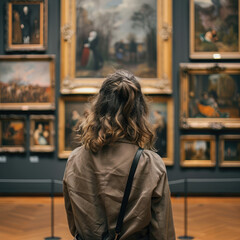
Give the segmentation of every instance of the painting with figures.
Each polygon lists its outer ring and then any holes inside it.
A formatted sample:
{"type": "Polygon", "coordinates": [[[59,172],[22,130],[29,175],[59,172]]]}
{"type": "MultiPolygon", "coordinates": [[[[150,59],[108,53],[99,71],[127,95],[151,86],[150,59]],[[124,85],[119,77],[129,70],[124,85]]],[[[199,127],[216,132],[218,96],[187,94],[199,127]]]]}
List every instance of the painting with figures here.
{"type": "Polygon", "coordinates": [[[24,106],[24,110],[35,109],[51,109],[55,108],[54,77],[54,58],[49,55],[28,55],[24,57],[17,55],[12,55],[10,56],[0,56],[0,104],[1,102],[0,109],[20,109],[24,106]]]}
{"type": "Polygon", "coordinates": [[[156,61],[157,57],[156,44],[156,30],[157,24],[156,13],[157,0],[118,0],[114,1],[106,0],[95,0],[91,1],[83,0],[76,0],[76,51],[75,55],[76,59],[75,77],[80,77],[99,78],[104,77],[115,69],[123,68],[129,70],[140,77],[156,78],[156,61]]]}
{"type": "Polygon", "coordinates": [[[89,104],[86,102],[70,101],[66,101],[65,104],[65,137],[64,142],[65,150],[67,151],[72,150],[78,146],[80,145],[79,142],[76,137],[77,136],[76,132],[78,128],[79,125],[87,115],[88,114],[89,104]]]}
{"type": "Polygon", "coordinates": [[[204,74],[206,75],[194,74],[190,75],[189,82],[189,93],[188,91],[189,99],[189,117],[192,118],[240,118],[240,75],[229,74],[221,73],[215,73],[213,74],[204,74]]]}

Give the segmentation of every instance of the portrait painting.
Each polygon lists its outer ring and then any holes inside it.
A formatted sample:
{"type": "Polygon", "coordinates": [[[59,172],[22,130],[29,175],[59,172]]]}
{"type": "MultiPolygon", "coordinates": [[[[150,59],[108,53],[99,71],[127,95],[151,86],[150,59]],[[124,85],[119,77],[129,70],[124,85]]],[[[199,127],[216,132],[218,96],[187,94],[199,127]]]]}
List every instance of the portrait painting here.
{"type": "Polygon", "coordinates": [[[77,138],[77,133],[79,126],[82,122],[87,116],[89,112],[90,106],[88,102],[89,98],[87,97],[83,97],[69,96],[67,97],[63,97],[60,101],[59,108],[60,106],[59,119],[59,137],[60,135],[59,142],[59,157],[62,158],[68,157],[71,151],[75,149],[76,147],[80,146],[80,139],[77,138]]]}
{"type": "Polygon", "coordinates": [[[173,110],[173,106],[172,99],[169,99],[165,97],[161,97],[147,96],[149,103],[149,118],[150,124],[151,124],[155,134],[155,138],[154,147],[156,151],[163,159],[166,165],[173,165],[173,110]]]}
{"type": "Polygon", "coordinates": [[[113,70],[121,68],[130,70],[136,75],[140,77],[156,77],[156,15],[157,0],[139,0],[124,1],[120,0],[116,1],[104,0],[96,1],[76,0],[76,46],[76,76],[79,77],[104,77],[113,70]]]}
{"type": "Polygon", "coordinates": [[[225,167],[240,167],[240,135],[221,135],[219,141],[219,150],[220,162],[220,166],[225,167]]]}
{"type": "Polygon", "coordinates": [[[49,152],[54,150],[54,137],[55,133],[54,126],[54,116],[52,115],[30,115],[30,150],[33,151],[45,152],[49,152]]]}
{"type": "Polygon", "coordinates": [[[33,109],[53,109],[55,105],[54,102],[54,65],[53,58],[45,56],[37,57],[30,56],[27,58],[21,57],[7,56],[2,56],[0,59],[0,86],[1,90],[0,101],[0,109],[20,109],[24,110],[33,109]]]}
{"type": "Polygon", "coordinates": [[[8,22],[7,27],[8,37],[7,46],[6,50],[13,51],[11,50],[18,51],[25,50],[23,51],[32,50],[46,50],[47,20],[47,0],[36,0],[32,1],[28,0],[12,0],[8,2],[7,6],[8,22]]]}
{"type": "Polygon", "coordinates": [[[0,152],[21,152],[25,151],[26,135],[25,136],[26,127],[25,117],[14,116],[0,116],[0,152]]]}
{"type": "Polygon", "coordinates": [[[215,149],[215,136],[201,135],[183,135],[185,136],[181,136],[181,166],[204,167],[210,167],[215,165],[215,155],[214,157],[215,149]]]}
{"type": "Polygon", "coordinates": [[[239,0],[219,0],[215,1],[211,0],[191,0],[191,13],[190,11],[191,19],[191,57],[196,58],[240,58],[240,35],[239,31],[240,27],[240,19],[239,15],[240,11],[239,0]]]}
{"type": "Polygon", "coordinates": [[[220,65],[202,64],[191,64],[181,64],[181,116],[182,126],[188,128],[188,127],[201,128],[236,128],[240,127],[240,64],[224,64],[220,65]]]}

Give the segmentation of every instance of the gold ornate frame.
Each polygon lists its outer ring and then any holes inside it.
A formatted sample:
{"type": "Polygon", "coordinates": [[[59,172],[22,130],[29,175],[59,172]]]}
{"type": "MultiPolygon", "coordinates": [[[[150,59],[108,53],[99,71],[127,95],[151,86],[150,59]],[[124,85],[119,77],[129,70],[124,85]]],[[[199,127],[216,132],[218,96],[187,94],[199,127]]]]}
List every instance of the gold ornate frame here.
{"type": "Polygon", "coordinates": [[[180,157],[181,155],[180,165],[183,167],[214,167],[216,164],[216,153],[215,155],[216,147],[216,143],[215,136],[211,135],[182,135],[180,139],[180,157]],[[200,160],[196,159],[192,160],[186,160],[184,145],[185,141],[198,141],[196,140],[210,141],[210,160],[200,160]]]}
{"type": "Polygon", "coordinates": [[[0,152],[25,152],[26,146],[26,118],[25,116],[15,115],[1,115],[0,118],[0,152]],[[24,125],[24,134],[25,142],[23,146],[13,146],[15,145],[9,146],[2,146],[2,120],[10,120],[8,121],[15,120],[19,120],[23,121],[24,125]]]}
{"type": "Polygon", "coordinates": [[[240,135],[221,135],[219,138],[219,165],[222,167],[240,167],[240,158],[239,161],[233,161],[227,160],[227,162],[224,158],[224,146],[225,140],[239,140],[240,143],[240,135]]]}
{"type": "Polygon", "coordinates": [[[7,4],[7,16],[6,35],[7,39],[6,40],[6,51],[44,51],[47,49],[47,45],[48,21],[48,0],[10,0],[7,4]],[[39,4],[40,8],[40,34],[40,43],[38,44],[13,44],[12,41],[12,5],[15,4],[35,4],[33,5],[39,4]]]}
{"type": "Polygon", "coordinates": [[[194,25],[195,21],[195,17],[194,0],[189,0],[190,2],[190,22],[189,20],[190,28],[190,35],[189,33],[190,39],[190,58],[195,59],[239,59],[240,57],[240,0],[238,0],[238,13],[239,13],[238,17],[239,21],[238,30],[238,51],[236,52],[197,52],[194,50],[195,40],[194,36],[195,32],[195,27],[194,25]]]}
{"type": "Polygon", "coordinates": [[[147,96],[147,97],[149,100],[149,104],[154,103],[165,103],[166,101],[167,107],[167,157],[163,157],[163,162],[164,160],[165,165],[170,166],[174,164],[174,155],[173,157],[174,150],[173,152],[174,146],[174,108],[173,99],[168,97],[158,96],[147,96]]]}
{"type": "MultiPolygon", "coordinates": [[[[61,91],[62,94],[92,94],[97,93],[104,78],[75,78],[75,60],[76,38],[75,32],[76,26],[76,15],[75,11],[76,7],[76,0],[61,0],[61,91]]],[[[143,92],[147,94],[157,94],[161,93],[168,94],[172,94],[172,1],[164,0],[157,0],[157,78],[144,78],[140,80],[143,92]]]]}
{"type": "Polygon", "coordinates": [[[54,123],[55,117],[52,115],[30,115],[30,151],[33,152],[53,152],[55,149],[55,143],[54,138],[55,134],[54,123]],[[35,127],[35,122],[38,121],[49,122],[49,135],[50,133],[49,140],[49,145],[38,145],[34,144],[34,136],[33,138],[35,127]]]}
{"type": "Polygon", "coordinates": [[[51,97],[50,101],[45,103],[45,102],[41,103],[37,102],[17,103],[19,102],[11,103],[1,103],[0,101],[0,110],[20,110],[24,111],[31,110],[54,110],[55,108],[55,59],[54,55],[11,55],[5,56],[7,55],[1,55],[0,58],[0,62],[28,62],[26,61],[35,62],[33,61],[49,62],[50,76],[50,85],[51,97]]]}
{"type": "Polygon", "coordinates": [[[73,102],[87,102],[89,101],[89,97],[85,95],[83,96],[79,96],[73,95],[75,96],[62,96],[59,100],[59,113],[58,122],[59,120],[58,127],[58,157],[61,158],[68,158],[72,150],[66,150],[65,147],[65,123],[66,125],[65,116],[65,103],[66,101],[73,102]]]}
{"type": "Polygon", "coordinates": [[[217,64],[207,63],[180,63],[180,96],[181,100],[180,107],[180,127],[184,129],[188,129],[193,128],[198,129],[202,129],[206,128],[213,129],[233,128],[237,129],[240,128],[240,118],[190,118],[188,113],[189,105],[189,76],[192,74],[196,74],[200,75],[216,73],[239,74],[240,78],[240,64],[236,63],[221,63],[217,64]]]}

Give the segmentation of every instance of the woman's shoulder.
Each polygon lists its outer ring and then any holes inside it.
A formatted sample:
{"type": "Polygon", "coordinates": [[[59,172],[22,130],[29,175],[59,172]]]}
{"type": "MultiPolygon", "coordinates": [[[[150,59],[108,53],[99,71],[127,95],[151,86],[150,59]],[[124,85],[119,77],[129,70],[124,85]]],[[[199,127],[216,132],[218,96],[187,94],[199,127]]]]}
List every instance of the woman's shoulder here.
{"type": "Polygon", "coordinates": [[[160,156],[155,152],[151,150],[145,149],[144,149],[142,154],[146,162],[149,162],[147,163],[151,164],[152,168],[163,173],[164,172],[166,172],[166,169],[165,164],[160,156]]]}

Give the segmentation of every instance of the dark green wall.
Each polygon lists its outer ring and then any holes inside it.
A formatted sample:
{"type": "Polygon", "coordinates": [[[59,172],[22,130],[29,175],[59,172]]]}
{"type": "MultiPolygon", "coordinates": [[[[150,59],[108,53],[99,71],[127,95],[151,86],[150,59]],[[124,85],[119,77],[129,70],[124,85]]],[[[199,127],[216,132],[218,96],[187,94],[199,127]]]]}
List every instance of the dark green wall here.
{"type": "MultiPolygon", "coordinates": [[[[174,157],[175,161],[174,166],[168,168],[169,181],[186,178],[240,178],[240,168],[219,168],[218,165],[213,168],[181,168],[179,163],[180,157],[179,140],[180,134],[198,133],[209,134],[214,134],[218,137],[219,132],[210,130],[198,131],[180,131],[178,126],[179,106],[179,62],[190,62],[189,55],[189,1],[187,0],[173,0],[173,94],[175,107],[174,148],[174,157]]],[[[58,151],[58,124],[56,120],[55,132],[56,131],[55,142],[56,140],[56,150],[54,153],[34,154],[30,153],[29,148],[24,154],[0,154],[7,157],[7,163],[0,163],[0,179],[56,179],[61,180],[63,175],[66,160],[58,159],[57,153],[58,151]],[[39,163],[30,163],[29,156],[39,156],[39,163]]],[[[56,57],[56,102],[57,104],[60,96],[59,92],[60,78],[60,0],[48,0],[48,47],[47,51],[41,54],[54,54],[56,57]]],[[[197,193],[240,193],[239,183],[207,183],[193,183],[189,184],[189,191],[197,193]]],[[[50,188],[49,184],[44,184],[0,183],[0,193],[37,193],[48,192],[50,188]]],[[[5,38],[5,10],[6,0],[0,0],[0,55],[8,54],[4,51],[5,38]]],[[[58,117],[58,105],[56,104],[56,110],[52,111],[35,112],[31,111],[27,112],[15,111],[14,114],[23,114],[27,116],[27,131],[29,131],[29,118],[30,114],[54,114],[57,121],[58,117]]],[[[184,187],[181,183],[177,185],[171,185],[171,189],[173,193],[182,192],[184,187]]],[[[220,133],[231,133],[236,134],[237,130],[229,131],[224,130],[220,133]]],[[[61,186],[56,184],[56,191],[61,192],[61,186]]],[[[8,111],[3,111],[0,113],[8,114],[13,113],[8,111]]],[[[29,135],[26,142],[29,147],[29,135]]],[[[206,61],[191,61],[194,62],[208,62],[206,61]]],[[[227,62],[238,62],[236,61],[224,61],[227,62]]]]}

